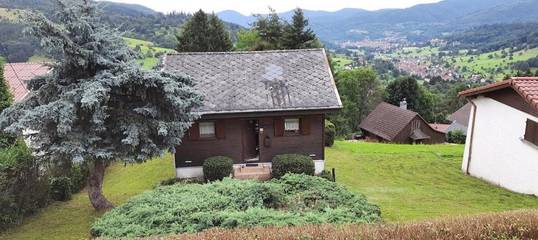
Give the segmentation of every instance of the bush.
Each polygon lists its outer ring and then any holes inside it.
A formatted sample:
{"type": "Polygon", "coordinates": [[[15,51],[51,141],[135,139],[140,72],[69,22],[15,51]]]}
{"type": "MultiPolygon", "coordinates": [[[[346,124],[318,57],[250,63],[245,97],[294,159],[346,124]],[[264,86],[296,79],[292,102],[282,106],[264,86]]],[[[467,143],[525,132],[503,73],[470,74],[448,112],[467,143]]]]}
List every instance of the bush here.
{"type": "Polygon", "coordinates": [[[50,191],[51,197],[53,200],[60,201],[65,201],[70,200],[72,195],[71,184],[71,179],[67,177],[54,177],[56,178],[51,178],[50,183],[50,191]]]}
{"type": "Polygon", "coordinates": [[[203,182],[197,179],[184,179],[173,177],[175,178],[171,178],[161,181],[159,185],[160,186],[168,186],[173,185],[179,183],[189,184],[190,183],[203,183],[203,182]]]}
{"type": "Polygon", "coordinates": [[[324,171],[323,170],[319,176],[320,177],[330,181],[334,181],[334,179],[331,171],[325,170],[324,171]]]}
{"type": "Polygon", "coordinates": [[[381,221],[380,212],[378,207],[367,202],[363,195],[350,192],[345,188],[337,184],[315,176],[289,174],[281,178],[265,182],[246,180],[227,179],[207,184],[181,184],[159,187],[153,191],[144,193],[131,199],[124,205],[116,208],[105,214],[92,225],[91,234],[96,237],[112,238],[135,237],[190,232],[196,232],[215,227],[229,228],[263,226],[288,226],[329,223],[339,224],[358,223],[375,223],[381,221]]]}
{"type": "Polygon", "coordinates": [[[70,188],[72,193],[76,193],[79,192],[86,186],[88,177],[89,177],[89,168],[87,164],[83,163],[79,163],[72,166],[71,169],[69,176],[70,182],[70,188]]]}
{"type": "Polygon", "coordinates": [[[460,130],[456,130],[454,131],[448,132],[447,137],[447,141],[450,143],[461,144],[465,144],[466,138],[465,134],[460,130]]]}
{"type": "Polygon", "coordinates": [[[286,154],[282,155],[278,155],[273,158],[272,163],[272,176],[275,178],[279,178],[283,176],[287,173],[303,174],[310,175],[314,175],[315,171],[315,166],[313,161],[310,157],[302,155],[294,154],[286,154]]]}
{"type": "Polygon", "coordinates": [[[336,134],[336,128],[334,124],[328,120],[325,120],[324,134],[325,146],[329,147],[333,146],[335,140],[336,134]]]}
{"type": "Polygon", "coordinates": [[[13,146],[0,150],[0,231],[12,225],[20,223],[23,217],[33,214],[39,209],[47,205],[49,196],[49,187],[47,177],[42,174],[39,167],[31,153],[23,141],[17,141],[13,146]]]}
{"type": "Polygon", "coordinates": [[[228,177],[232,174],[233,168],[233,161],[231,158],[220,156],[212,157],[205,160],[203,164],[203,168],[204,178],[208,181],[222,180],[223,178],[228,177]]]}

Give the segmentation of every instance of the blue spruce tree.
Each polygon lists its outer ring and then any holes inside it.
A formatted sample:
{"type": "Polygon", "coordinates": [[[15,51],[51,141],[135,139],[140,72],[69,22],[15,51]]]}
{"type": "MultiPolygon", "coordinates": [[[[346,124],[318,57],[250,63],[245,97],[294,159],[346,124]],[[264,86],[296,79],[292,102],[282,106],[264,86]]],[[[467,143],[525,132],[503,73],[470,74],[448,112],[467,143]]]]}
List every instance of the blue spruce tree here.
{"type": "Polygon", "coordinates": [[[4,110],[0,117],[0,129],[22,136],[23,132],[31,132],[31,148],[46,160],[55,161],[62,158],[91,162],[92,167],[88,185],[88,194],[93,207],[100,210],[114,207],[102,193],[102,184],[106,165],[110,162],[118,160],[128,163],[139,163],[160,155],[167,149],[180,144],[183,135],[197,117],[191,110],[201,105],[202,97],[193,91],[193,83],[191,79],[169,72],[154,70],[143,70],[135,61],[135,53],[127,47],[119,33],[100,23],[92,0],[76,0],[65,3],[58,0],[57,20],[53,21],[38,13],[28,14],[29,33],[40,39],[44,48],[56,54],[56,60],[51,74],[31,80],[29,84],[32,93],[22,102],[4,110]]]}

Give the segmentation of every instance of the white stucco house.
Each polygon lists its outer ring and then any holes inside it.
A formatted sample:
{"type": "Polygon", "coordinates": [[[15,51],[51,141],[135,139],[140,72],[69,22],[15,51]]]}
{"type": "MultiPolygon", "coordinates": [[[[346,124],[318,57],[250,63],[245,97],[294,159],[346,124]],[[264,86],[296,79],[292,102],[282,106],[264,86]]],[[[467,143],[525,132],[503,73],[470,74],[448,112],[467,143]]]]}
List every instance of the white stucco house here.
{"type": "Polygon", "coordinates": [[[482,179],[491,183],[519,193],[538,195],[538,77],[526,77],[524,78],[515,78],[481,87],[463,91],[459,95],[467,98],[472,107],[470,113],[464,157],[462,163],[462,169],[465,173],[482,179]]]}

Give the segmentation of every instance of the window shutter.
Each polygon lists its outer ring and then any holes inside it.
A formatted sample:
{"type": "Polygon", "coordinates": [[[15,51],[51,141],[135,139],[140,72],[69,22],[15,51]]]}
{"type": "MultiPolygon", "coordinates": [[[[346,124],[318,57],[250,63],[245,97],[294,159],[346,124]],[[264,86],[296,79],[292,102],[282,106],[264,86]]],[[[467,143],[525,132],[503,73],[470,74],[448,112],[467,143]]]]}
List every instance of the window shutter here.
{"type": "Polygon", "coordinates": [[[193,123],[190,129],[189,130],[189,139],[192,140],[198,140],[200,137],[200,135],[198,123],[193,123]]]}
{"type": "Polygon", "coordinates": [[[310,133],[310,119],[308,117],[304,117],[300,119],[300,129],[302,134],[305,135],[309,135],[310,133]]]}
{"type": "Polygon", "coordinates": [[[527,119],[526,129],[524,138],[525,140],[535,144],[536,145],[538,145],[538,123],[533,121],[529,119],[527,119]]]}
{"type": "Polygon", "coordinates": [[[284,136],[284,119],[280,118],[275,118],[274,121],[274,135],[278,137],[283,136],[284,136]]]}
{"type": "Polygon", "coordinates": [[[215,122],[215,128],[216,138],[219,139],[224,139],[225,137],[225,120],[221,119],[215,122]]]}

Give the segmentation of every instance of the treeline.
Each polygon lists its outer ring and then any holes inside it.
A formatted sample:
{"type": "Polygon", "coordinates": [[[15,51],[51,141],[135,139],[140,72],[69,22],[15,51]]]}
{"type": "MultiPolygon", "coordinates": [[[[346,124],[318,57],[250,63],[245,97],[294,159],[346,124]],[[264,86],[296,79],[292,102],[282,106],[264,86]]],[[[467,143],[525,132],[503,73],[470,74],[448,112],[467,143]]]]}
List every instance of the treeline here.
{"type": "Polygon", "coordinates": [[[478,54],[495,51],[502,49],[510,48],[514,50],[514,51],[538,47],[538,23],[514,23],[512,24],[499,24],[485,25],[472,28],[462,32],[456,33],[445,38],[448,42],[447,46],[442,48],[442,50],[451,51],[470,49],[475,49],[474,53],[478,54]]]}

